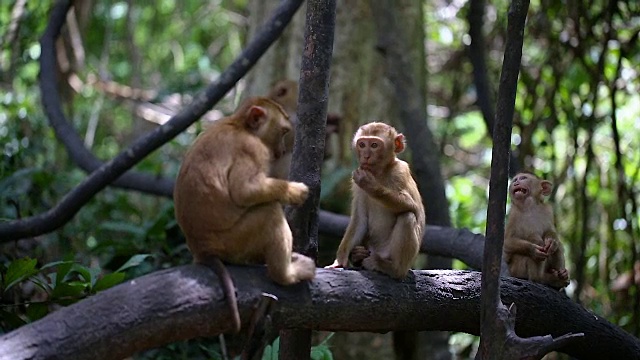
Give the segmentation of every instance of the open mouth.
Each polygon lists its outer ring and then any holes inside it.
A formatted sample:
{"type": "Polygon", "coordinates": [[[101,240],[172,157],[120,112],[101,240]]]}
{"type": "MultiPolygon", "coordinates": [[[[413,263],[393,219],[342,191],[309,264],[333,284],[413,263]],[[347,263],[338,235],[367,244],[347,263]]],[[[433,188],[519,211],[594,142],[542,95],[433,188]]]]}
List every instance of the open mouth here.
{"type": "Polygon", "coordinates": [[[525,195],[529,192],[528,191],[526,188],[520,187],[514,187],[514,188],[513,192],[515,196],[516,194],[520,195],[525,195]]]}

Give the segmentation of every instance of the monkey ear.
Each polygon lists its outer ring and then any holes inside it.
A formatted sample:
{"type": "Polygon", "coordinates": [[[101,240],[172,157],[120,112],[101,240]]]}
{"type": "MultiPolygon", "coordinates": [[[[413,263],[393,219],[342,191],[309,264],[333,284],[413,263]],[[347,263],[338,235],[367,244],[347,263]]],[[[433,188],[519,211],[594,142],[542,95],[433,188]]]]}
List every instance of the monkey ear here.
{"type": "Polygon", "coordinates": [[[267,117],[267,109],[260,106],[255,105],[251,106],[247,112],[247,115],[245,119],[246,126],[252,130],[256,130],[263,124],[267,117]]]}
{"type": "Polygon", "coordinates": [[[541,183],[541,194],[545,196],[547,196],[551,194],[553,188],[553,184],[549,181],[547,180],[542,180],[541,183]]]}
{"type": "Polygon", "coordinates": [[[284,85],[277,90],[276,96],[279,97],[283,97],[287,94],[288,90],[284,85]]]}
{"type": "Polygon", "coordinates": [[[406,144],[404,135],[400,133],[400,134],[397,135],[394,140],[394,152],[396,153],[400,153],[404,151],[405,149],[405,144],[406,144]]]}

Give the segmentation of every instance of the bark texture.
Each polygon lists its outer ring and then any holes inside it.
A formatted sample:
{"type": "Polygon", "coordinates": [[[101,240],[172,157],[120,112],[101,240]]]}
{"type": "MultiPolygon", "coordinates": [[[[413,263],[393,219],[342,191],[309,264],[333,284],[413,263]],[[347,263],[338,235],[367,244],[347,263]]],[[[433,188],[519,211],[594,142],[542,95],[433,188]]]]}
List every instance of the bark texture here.
{"type": "MultiPolygon", "coordinates": [[[[231,329],[231,317],[218,279],[211,269],[200,265],[188,265],[157,272],[132,280],[53,313],[42,319],[0,337],[0,360],[41,359],[121,359],[142,350],[198,336],[213,336],[231,329]]],[[[239,308],[243,325],[247,325],[255,305],[263,292],[274,294],[279,299],[273,315],[274,327],[289,329],[309,329],[333,331],[357,331],[384,332],[398,330],[434,330],[457,331],[478,334],[480,321],[480,272],[443,270],[414,271],[402,283],[379,273],[364,271],[319,269],[315,281],[288,287],[280,286],[268,280],[264,267],[228,266],[237,288],[239,308]]],[[[541,285],[511,278],[503,278],[501,289],[505,303],[516,302],[518,309],[516,331],[521,336],[550,335],[555,336],[571,332],[584,332],[586,336],[563,348],[563,352],[581,359],[640,359],[640,341],[613,324],[572,302],[563,294],[541,285]]]]}

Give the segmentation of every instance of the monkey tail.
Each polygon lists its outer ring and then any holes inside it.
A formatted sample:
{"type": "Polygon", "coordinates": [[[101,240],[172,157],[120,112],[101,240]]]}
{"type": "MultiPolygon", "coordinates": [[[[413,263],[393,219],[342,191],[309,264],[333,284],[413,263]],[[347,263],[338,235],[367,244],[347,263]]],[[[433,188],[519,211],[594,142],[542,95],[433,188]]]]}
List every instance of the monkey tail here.
{"type": "Polygon", "coordinates": [[[238,333],[241,328],[241,324],[234,284],[232,279],[226,267],[218,257],[212,256],[207,259],[207,265],[211,266],[216,274],[219,278],[222,284],[223,290],[229,304],[233,319],[233,332],[238,333]]]}

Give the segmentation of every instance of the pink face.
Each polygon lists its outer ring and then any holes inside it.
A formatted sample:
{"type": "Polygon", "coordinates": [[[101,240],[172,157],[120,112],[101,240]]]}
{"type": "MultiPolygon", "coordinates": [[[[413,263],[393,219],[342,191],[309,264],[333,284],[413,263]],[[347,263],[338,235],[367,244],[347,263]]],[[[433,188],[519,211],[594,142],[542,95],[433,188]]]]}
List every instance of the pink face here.
{"type": "Polygon", "coordinates": [[[385,146],[384,142],[381,138],[374,136],[362,136],[356,140],[356,150],[360,166],[364,169],[370,169],[383,162],[385,153],[385,146]]]}
{"type": "Polygon", "coordinates": [[[534,175],[526,173],[519,173],[514,177],[510,186],[510,194],[514,200],[523,200],[532,195],[537,198],[541,198],[550,194],[552,189],[552,184],[548,181],[539,179],[534,175]]]}
{"type": "Polygon", "coordinates": [[[532,176],[528,174],[517,174],[513,179],[511,184],[510,189],[511,196],[515,199],[521,200],[526,198],[531,192],[531,180],[532,176]]]}

